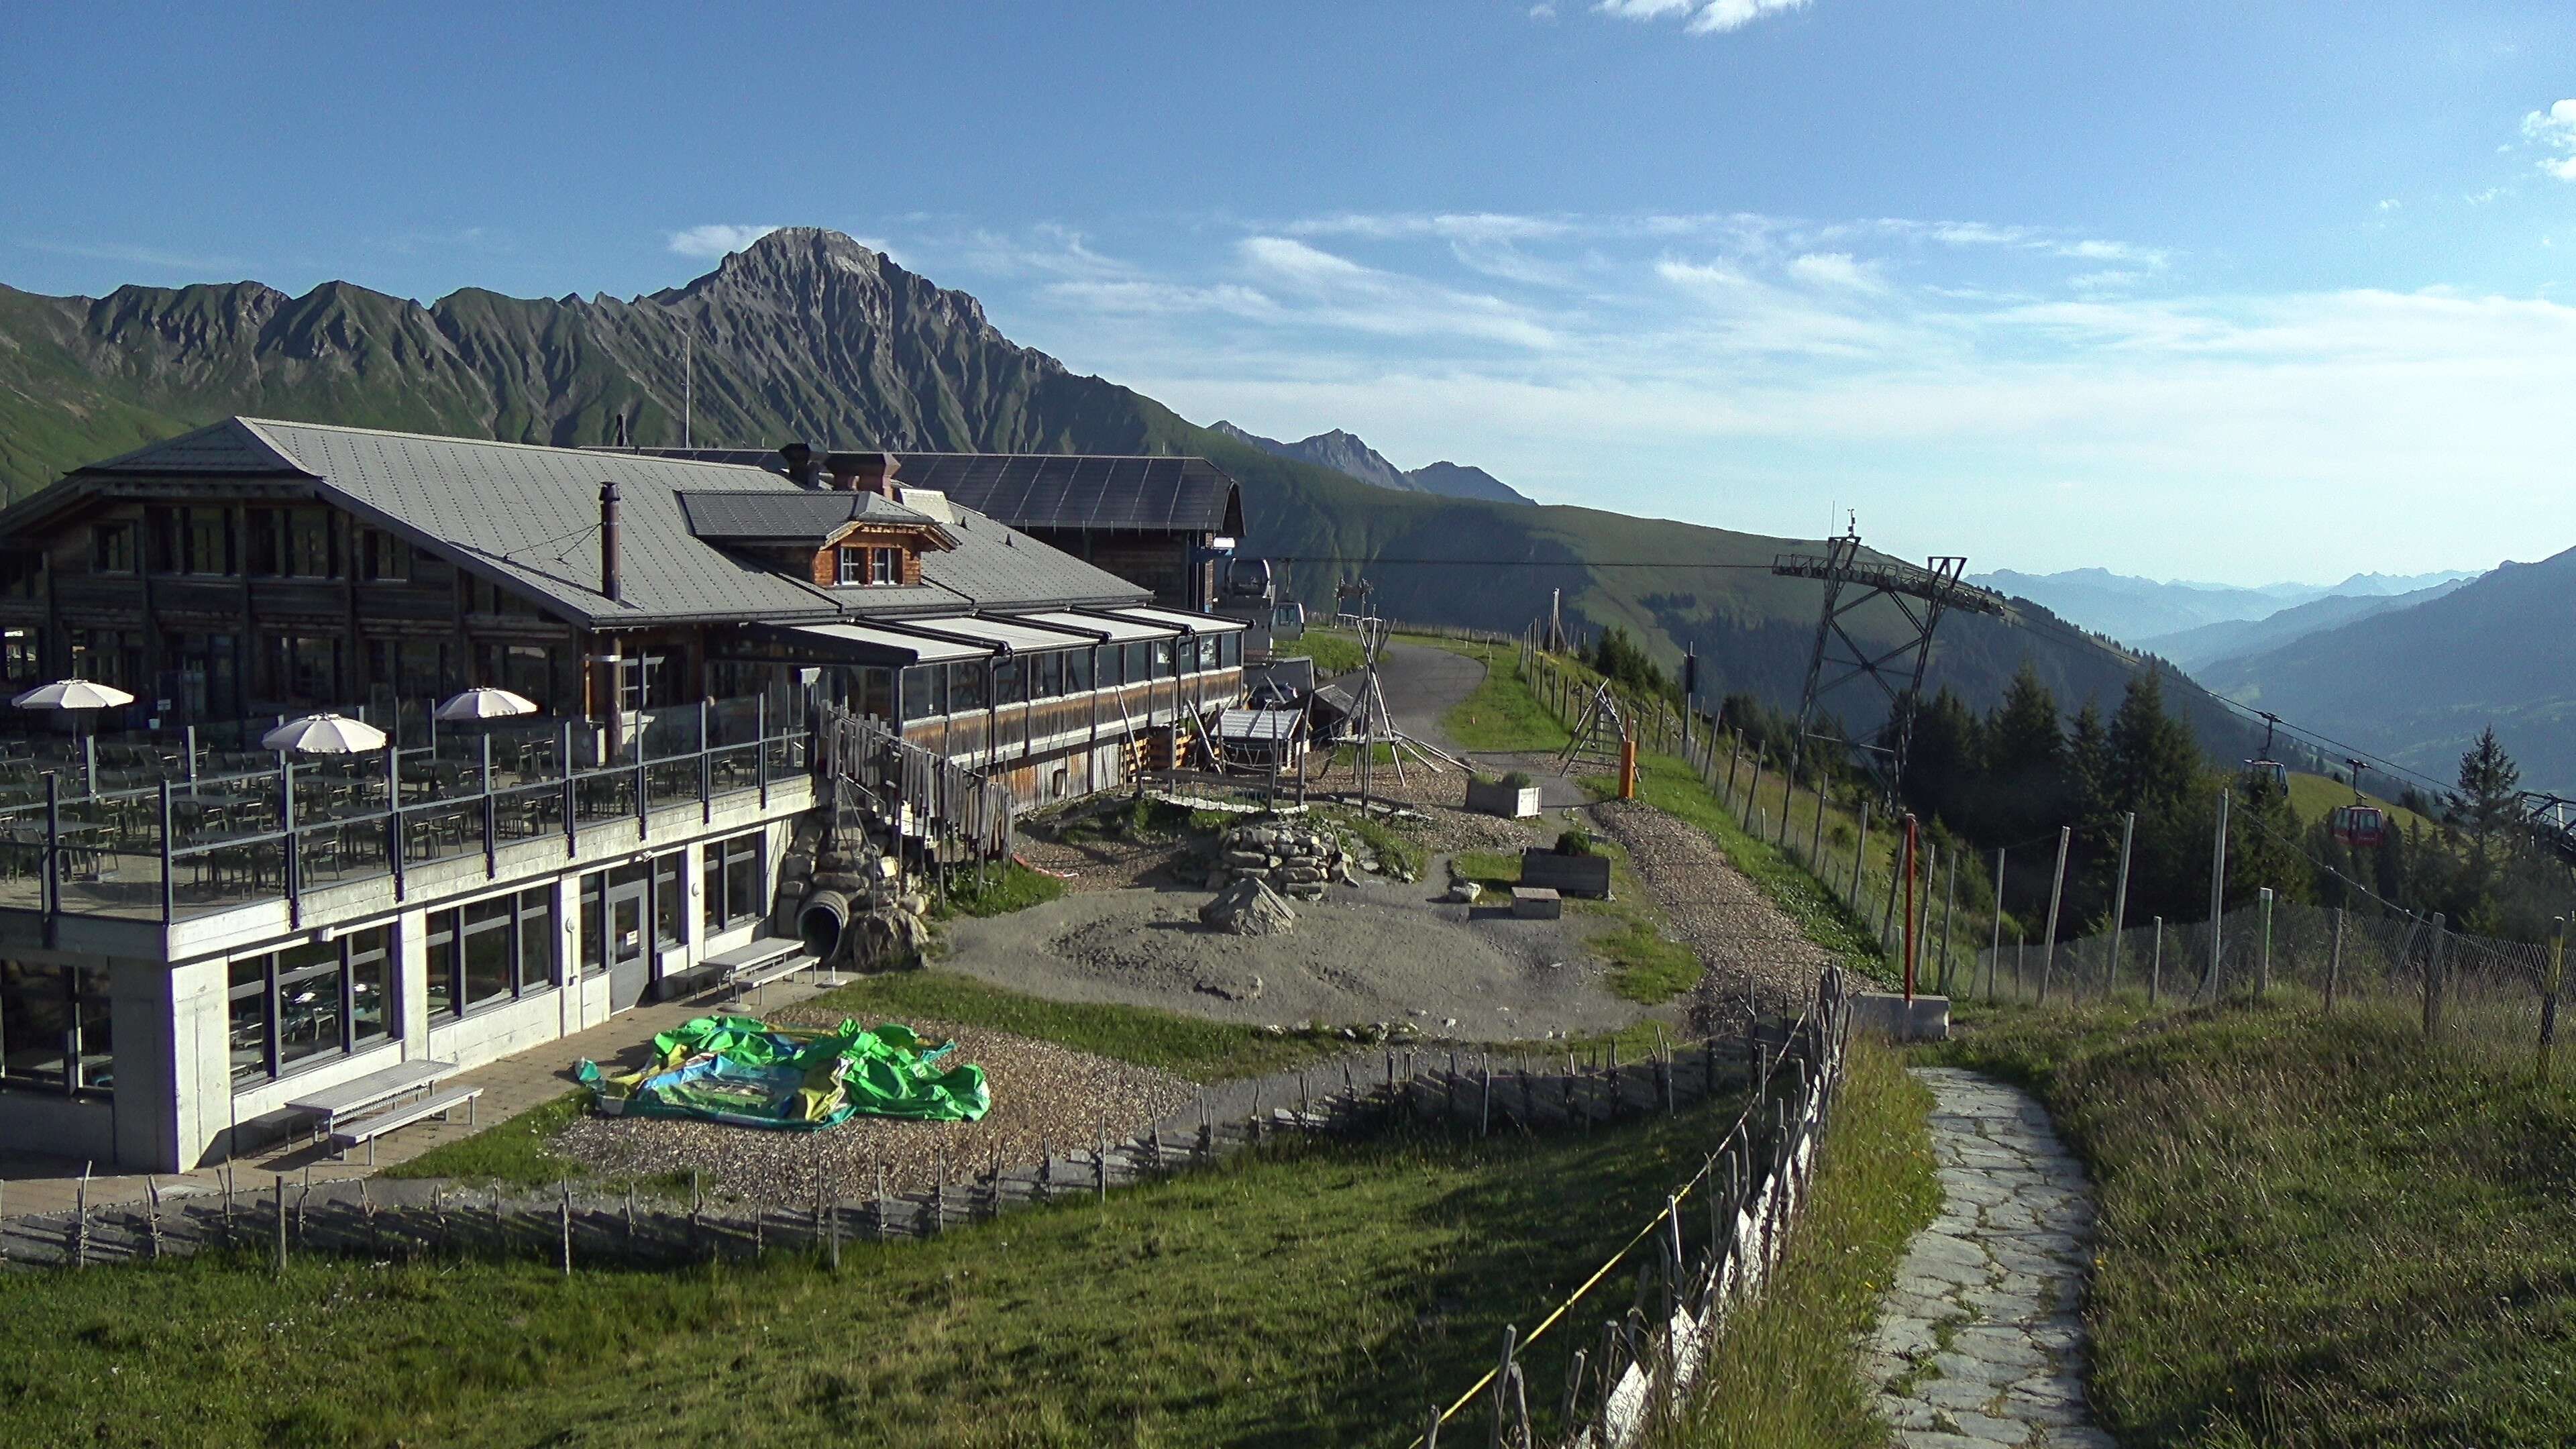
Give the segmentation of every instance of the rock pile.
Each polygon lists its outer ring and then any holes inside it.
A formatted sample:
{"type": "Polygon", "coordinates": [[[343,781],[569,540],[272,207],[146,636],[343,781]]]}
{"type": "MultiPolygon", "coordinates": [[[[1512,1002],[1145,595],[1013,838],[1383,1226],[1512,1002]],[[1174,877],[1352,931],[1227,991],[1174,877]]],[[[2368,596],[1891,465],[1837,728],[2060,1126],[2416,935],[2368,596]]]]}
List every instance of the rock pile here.
{"type": "Polygon", "coordinates": [[[1360,839],[1328,828],[1286,823],[1260,823],[1233,827],[1217,840],[1217,859],[1209,874],[1209,886],[1220,889],[1236,881],[1257,880],[1279,894],[1297,899],[1321,899],[1329,883],[1357,884],[1357,872],[1375,872],[1380,864],[1360,839]]]}
{"type": "MultiPolygon", "coordinates": [[[[1294,928],[1296,916],[1289,904],[1257,877],[1245,877],[1228,886],[1198,912],[1201,922],[1213,929],[1237,935],[1260,936],[1284,933],[1294,928]]],[[[1254,977],[1253,994],[1258,995],[1259,977],[1254,977]]]]}
{"type": "Polygon", "coordinates": [[[833,818],[826,829],[821,811],[800,821],[796,835],[780,865],[777,895],[778,934],[798,934],[804,910],[826,894],[843,900],[846,918],[832,966],[863,971],[917,961],[930,942],[929,901],[902,869],[902,861],[872,834],[862,813],[845,806],[829,813],[833,818]]]}

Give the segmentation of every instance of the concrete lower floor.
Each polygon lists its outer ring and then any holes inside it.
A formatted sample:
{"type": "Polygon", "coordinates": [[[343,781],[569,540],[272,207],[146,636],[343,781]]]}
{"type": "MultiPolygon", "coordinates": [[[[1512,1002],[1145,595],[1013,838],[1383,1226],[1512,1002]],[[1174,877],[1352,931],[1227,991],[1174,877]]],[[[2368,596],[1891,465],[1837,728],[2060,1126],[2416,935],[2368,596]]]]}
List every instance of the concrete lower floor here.
{"type": "Polygon", "coordinates": [[[109,940],[99,949],[0,948],[0,1150],[91,1162],[102,1168],[174,1174],[264,1150],[298,1125],[291,1104],[393,1066],[441,1062],[450,1078],[633,1019],[662,982],[772,930],[778,867],[810,790],[714,809],[691,808],[583,838],[522,847],[488,862],[478,855],[440,881],[414,876],[400,899],[389,883],[306,900],[300,912],[240,922],[200,918],[156,936],[170,947],[160,959],[109,940]]]}

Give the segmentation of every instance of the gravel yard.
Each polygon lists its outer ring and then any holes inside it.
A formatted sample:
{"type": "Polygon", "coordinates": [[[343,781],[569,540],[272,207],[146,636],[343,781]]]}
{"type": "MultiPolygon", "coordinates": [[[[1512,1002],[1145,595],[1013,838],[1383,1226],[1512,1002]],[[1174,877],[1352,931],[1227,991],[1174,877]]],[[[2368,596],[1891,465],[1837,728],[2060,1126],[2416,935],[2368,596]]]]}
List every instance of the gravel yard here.
{"type": "MultiPolygon", "coordinates": [[[[665,1118],[580,1116],[554,1140],[553,1149],[607,1175],[648,1175],[700,1169],[710,1194],[788,1204],[811,1204],[820,1192],[851,1201],[875,1194],[880,1168],[890,1193],[930,1187],[944,1155],[951,1183],[988,1168],[997,1153],[1006,1165],[1037,1162],[1044,1142],[1058,1152],[1093,1141],[1104,1121],[1120,1134],[1189,1105],[1198,1089],[1179,1077],[1037,1040],[927,1020],[908,1023],[929,1039],[955,1039],[959,1049],[949,1061],[979,1063],[986,1073],[993,1106],[980,1122],[924,1122],[860,1116],[821,1132],[775,1131],[665,1118]]],[[[773,1025],[831,1026],[840,1020],[791,1007],[770,1016],[773,1025]]]]}
{"type": "Polygon", "coordinates": [[[1296,928],[1276,936],[1236,937],[1207,930],[1195,918],[1210,892],[1191,889],[1120,891],[1066,898],[1012,915],[953,923],[944,964],[988,982],[1056,1000],[1117,1002],[1251,1024],[1411,1022],[1427,1033],[1469,1040],[1511,1040],[1615,1028],[1635,1019],[1644,1009],[1611,995],[1585,941],[1605,923],[1599,916],[1571,915],[1556,921],[1517,921],[1503,908],[1448,903],[1437,867],[1420,883],[1335,887],[1322,902],[1296,902],[1296,928]]]}
{"type": "Polygon", "coordinates": [[[1748,988],[1774,1004],[1811,998],[1819,972],[1835,958],[1805,937],[1794,921],[1762,895],[1704,832],[1637,801],[1610,801],[1589,812],[1597,829],[1629,850],[1632,867],[1663,909],[1665,935],[1696,950],[1710,969],[1688,1003],[1694,1030],[1732,1029],[1744,1020],[1748,988]]]}

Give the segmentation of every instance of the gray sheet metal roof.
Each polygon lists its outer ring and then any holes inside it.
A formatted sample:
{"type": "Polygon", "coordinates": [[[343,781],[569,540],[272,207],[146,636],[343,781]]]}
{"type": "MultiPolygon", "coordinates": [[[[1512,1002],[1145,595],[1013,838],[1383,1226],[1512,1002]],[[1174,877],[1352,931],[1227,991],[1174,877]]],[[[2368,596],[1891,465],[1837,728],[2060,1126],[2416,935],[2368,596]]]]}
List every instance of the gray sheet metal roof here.
{"type": "Polygon", "coordinates": [[[1186,630],[1194,634],[1209,634],[1244,631],[1250,627],[1246,621],[1224,616],[1201,614],[1158,607],[1122,607],[1114,611],[1118,616],[1136,621],[1166,626],[1175,630],[1186,630]]]}
{"type": "MultiPolygon", "coordinates": [[[[995,652],[992,648],[856,624],[834,623],[788,626],[780,635],[811,647],[885,656],[888,663],[935,662],[986,658],[995,652]]],[[[926,626],[949,622],[941,618],[917,621],[926,626]]]]}
{"type": "MultiPolygon", "coordinates": [[[[1195,533],[1241,533],[1243,526],[1239,484],[1205,458],[1161,455],[1016,454],[897,452],[898,483],[941,491],[963,506],[1024,529],[1111,529],[1195,533]]],[[[783,473],[785,462],[774,449],[700,448],[696,449],[598,450],[736,464],[783,473]]]]}
{"type": "Polygon", "coordinates": [[[8,510],[11,527],[44,513],[49,494],[67,499],[119,478],[311,476],[320,494],[579,623],[597,627],[757,619],[797,621],[940,612],[1028,612],[1047,609],[1113,607],[1146,601],[1150,592],[965,509],[949,531],[956,548],[924,554],[922,586],[832,590],[736,556],[693,534],[680,495],[742,494],[746,501],[817,496],[758,467],[255,419],[231,419],[87,469],[8,510]],[[620,484],[622,604],[600,593],[598,490],[604,480],[620,484]]]}
{"type": "Polygon", "coordinates": [[[684,490],[677,495],[691,532],[699,539],[727,543],[820,541],[853,521],[924,525],[933,521],[926,515],[873,493],[791,491],[786,493],[729,489],[725,490],[684,490]]]}

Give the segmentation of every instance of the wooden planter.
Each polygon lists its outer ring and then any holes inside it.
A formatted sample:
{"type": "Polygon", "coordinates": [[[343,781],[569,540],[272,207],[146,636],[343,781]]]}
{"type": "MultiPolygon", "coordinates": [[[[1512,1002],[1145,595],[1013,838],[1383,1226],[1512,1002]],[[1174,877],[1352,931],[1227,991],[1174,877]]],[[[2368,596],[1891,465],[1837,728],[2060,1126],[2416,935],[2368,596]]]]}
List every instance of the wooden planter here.
{"type": "Polygon", "coordinates": [[[1512,819],[1535,818],[1540,812],[1540,789],[1535,785],[1517,788],[1498,782],[1489,783],[1471,777],[1467,782],[1465,804],[1466,810],[1512,819]]]}
{"type": "Polygon", "coordinates": [[[1611,860],[1603,856],[1570,856],[1543,849],[1527,849],[1522,854],[1521,886],[1552,888],[1562,894],[1606,899],[1610,896],[1611,860]]]}

